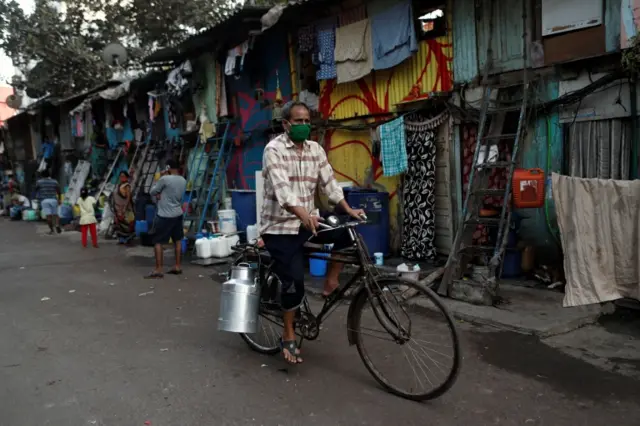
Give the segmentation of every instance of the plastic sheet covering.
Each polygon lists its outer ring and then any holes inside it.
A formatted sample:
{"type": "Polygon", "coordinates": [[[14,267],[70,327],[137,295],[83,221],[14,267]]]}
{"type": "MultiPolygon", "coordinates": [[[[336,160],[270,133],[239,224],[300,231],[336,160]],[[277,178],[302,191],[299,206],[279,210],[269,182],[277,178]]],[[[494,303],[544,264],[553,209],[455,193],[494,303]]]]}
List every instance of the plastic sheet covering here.
{"type": "Polygon", "coordinates": [[[631,129],[630,122],[618,119],[589,121],[575,123],[570,127],[569,138],[569,174],[574,177],[612,179],[629,179],[630,173],[630,161],[631,129]]]}
{"type": "Polygon", "coordinates": [[[578,306],[613,301],[624,297],[640,300],[640,210],[637,203],[640,198],[640,180],[626,181],[620,180],[588,179],[564,176],[553,173],[552,178],[552,187],[564,254],[564,264],[566,280],[564,306],[578,306]]]}

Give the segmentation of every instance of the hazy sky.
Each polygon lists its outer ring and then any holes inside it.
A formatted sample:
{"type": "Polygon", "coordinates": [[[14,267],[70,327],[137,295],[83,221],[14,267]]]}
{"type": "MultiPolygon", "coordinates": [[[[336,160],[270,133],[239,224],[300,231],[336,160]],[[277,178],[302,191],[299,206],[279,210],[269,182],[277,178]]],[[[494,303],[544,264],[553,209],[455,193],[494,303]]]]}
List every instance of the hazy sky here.
{"type": "MultiPolygon", "coordinates": [[[[14,73],[14,69],[12,65],[11,60],[6,56],[2,50],[0,50],[0,78],[2,83],[6,79],[10,78],[14,73]]],[[[32,12],[34,5],[34,0],[17,0],[23,9],[27,12],[32,12]]]]}

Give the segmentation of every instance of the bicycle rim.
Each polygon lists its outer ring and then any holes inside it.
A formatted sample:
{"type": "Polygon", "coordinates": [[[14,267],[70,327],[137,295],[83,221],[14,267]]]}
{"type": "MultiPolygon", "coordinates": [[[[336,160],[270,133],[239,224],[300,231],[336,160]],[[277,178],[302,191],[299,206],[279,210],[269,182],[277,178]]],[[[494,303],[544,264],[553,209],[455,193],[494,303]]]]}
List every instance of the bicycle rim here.
{"type": "Polygon", "coordinates": [[[451,388],[455,382],[460,366],[460,352],[458,335],[452,318],[436,294],[430,289],[415,282],[392,278],[379,278],[376,283],[385,290],[378,296],[364,294],[358,301],[351,324],[355,333],[357,349],[367,369],[378,382],[388,391],[403,398],[419,401],[437,398],[451,388]],[[388,355],[382,355],[386,349],[388,355]]]}
{"type": "Polygon", "coordinates": [[[280,340],[283,331],[282,320],[277,317],[277,316],[264,312],[262,308],[258,318],[257,333],[250,334],[246,333],[240,334],[241,338],[246,342],[251,349],[262,354],[273,355],[280,352],[280,340]]]}

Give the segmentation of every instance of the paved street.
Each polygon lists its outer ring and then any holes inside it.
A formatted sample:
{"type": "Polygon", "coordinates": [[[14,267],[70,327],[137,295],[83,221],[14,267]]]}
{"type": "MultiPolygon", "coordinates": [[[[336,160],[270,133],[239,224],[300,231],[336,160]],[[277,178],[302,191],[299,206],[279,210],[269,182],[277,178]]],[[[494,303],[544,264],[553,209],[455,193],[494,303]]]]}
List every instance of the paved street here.
{"type": "Polygon", "coordinates": [[[305,364],[288,373],[281,371],[282,364],[277,357],[264,357],[251,352],[237,336],[216,331],[220,285],[209,277],[213,270],[189,266],[184,276],[149,282],[141,278],[151,267],[152,259],[132,256],[110,243],[97,250],[81,248],[77,235],[45,236],[37,233],[35,224],[0,221],[0,426],[152,425],[157,426],[289,425],[568,425],[640,425],[640,383],[629,376],[608,372],[544,344],[532,337],[460,325],[464,353],[463,368],[456,386],[442,398],[428,403],[412,403],[385,393],[368,374],[355,349],[347,345],[343,311],[338,312],[324,328],[320,339],[305,346],[305,364]]]}

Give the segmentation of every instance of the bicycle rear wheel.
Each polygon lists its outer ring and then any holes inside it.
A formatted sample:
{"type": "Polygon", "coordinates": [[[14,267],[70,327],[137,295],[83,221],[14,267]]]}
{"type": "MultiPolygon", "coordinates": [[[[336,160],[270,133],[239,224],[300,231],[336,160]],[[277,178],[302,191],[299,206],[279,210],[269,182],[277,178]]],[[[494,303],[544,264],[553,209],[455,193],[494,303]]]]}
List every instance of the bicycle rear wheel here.
{"type": "Polygon", "coordinates": [[[436,294],[428,288],[416,282],[389,277],[376,279],[380,290],[377,295],[370,294],[365,290],[357,296],[349,320],[349,330],[354,338],[359,354],[368,370],[385,389],[396,395],[407,399],[419,401],[437,398],[449,390],[454,383],[459,371],[461,358],[458,335],[452,318],[436,294]],[[386,342],[397,355],[383,355],[383,347],[386,342]]]}

